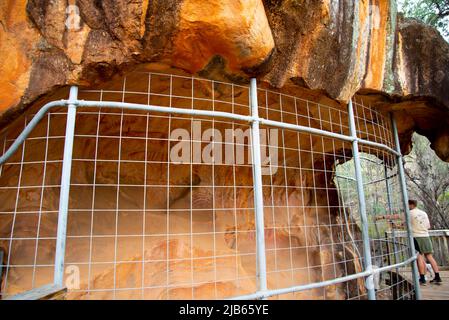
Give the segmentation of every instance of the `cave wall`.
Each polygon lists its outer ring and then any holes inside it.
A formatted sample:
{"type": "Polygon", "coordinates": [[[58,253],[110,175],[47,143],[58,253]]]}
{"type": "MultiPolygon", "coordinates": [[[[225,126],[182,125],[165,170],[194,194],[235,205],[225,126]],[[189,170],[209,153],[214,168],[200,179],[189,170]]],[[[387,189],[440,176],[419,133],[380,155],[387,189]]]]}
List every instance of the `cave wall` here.
{"type": "MultiPolygon", "coordinates": [[[[114,297],[113,288],[139,288],[143,282],[147,289],[117,290],[115,298],[220,298],[251,293],[256,289],[255,230],[251,166],[189,164],[169,164],[167,140],[170,128],[191,130],[192,119],[188,117],[169,118],[158,114],[126,111],[123,121],[117,110],[99,109],[78,109],[70,194],[66,266],[79,266],[81,279],[80,290],[69,290],[68,299],[110,299],[114,297]]],[[[263,177],[267,252],[268,284],[271,289],[331,279],[342,274],[361,271],[360,257],[356,254],[349,233],[355,229],[344,222],[336,188],[332,181],[337,160],[342,163],[350,158],[350,144],[286,130],[279,132],[276,143],[280,147],[276,171],[263,177]]],[[[10,214],[0,214],[0,238],[15,238],[11,247],[8,240],[0,240],[0,245],[12,259],[7,282],[3,281],[3,294],[13,294],[30,289],[33,282],[33,268],[19,266],[36,264],[52,265],[54,257],[58,203],[66,117],[62,108],[41,121],[24,145],[22,166],[22,148],[1,168],[0,185],[11,187],[0,191],[1,212],[10,214]],[[15,187],[20,184],[22,188],[19,193],[15,187]]],[[[262,89],[259,93],[260,115],[269,119],[301,124],[347,134],[347,114],[339,111],[336,101],[333,107],[317,106],[323,99],[309,93],[310,103],[285,97],[281,104],[278,92],[266,92],[262,89]],[[291,114],[291,109],[296,109],[298,116],[291,114]]],[[[212,95],[219,101],[228,101],[214,106],[223,111],[237,107],[230,102],[248,104],[248,88],[199,81],[195,83],[196,96],[207,100],[195,100],[194,107],[212,109],[212,95]]],[[[281,296],[283,298],[342,299],[364,293],[363,284],[358,280],[346,284],[281,296]]],[[[31,116],[45,101],[64,98],[68,92],[64,87],[50,97],[45,97],[11,124],[6,132],[7,146],[22,131],[26,115],[31,116]]],[[[170,91],[170,77],[152,75],[150,102],[157,105],[167,105],[169,100],[162,95],[170,91]]],[[[144,80],[147,73],[126,74],[126,87],[131,93],[148,90],[144,80]]],[[[122,100],[122,94],[107,91],[123,87],[124,77],[116,76],[115,80],[101,86],[104,100],[122,100]]],[[[189,97],[192,87],[191,78],[175,78],[171,91],[179,96],[189,97]]],[[[43,285],[52,280],[52,267],[38,267],[34,275],[34,285],[43,285]]],[[[224,122],[217,119],[213,125],[225,136],[225,130],[238,126],[244,130],[249,124],[224,122]]],[[[125,102],[147,103],[148,95],[125,94],[125,102]]],[[[81,90],[79,99],[93,99],[100,93],[81,90]]],[[[171,105],[181,107],[193,101],[173,98],[171,105]]],[[[359,127],[361,131],[369,133],[379,129],[359,127]]],[[[203,130],[212,124],[202,119],[203,130]]],[[[247,115],[249,108],[243,108],[237,112],[247,115]]]]}
{"type": "Polygon", "coordinates": [[[156,1],[85,1],[7,0],[0,3],[0,57],[3,61],[0,71],[0,109],[3,113],[3,127],[14,117],[14,111],[21,111],[41,95],[51,92],[53,88],[68,84],[91,85],[108,80],[113,74],[143,63],[151,62],[182,69],[188,73],[237,82],[244,82],[253,75],[275,87],[298,86],[312,89],[344,103],[357,92],[376,94],[389,97],[385,103],[392,109],[399,110],[405,124],[400,126],[405,151],[409,145],[407,125],[429,137],[436,152],[443,160],[448,158],[446,121],[433,122],[429,119],[424,119],[413,101],[424,99],[429,115],[448,112],[449,97],[445,86],[448,82],[449,46],[437,31],[415,20],[407,19],[397,14],[396,1],[380,0],[346,1],[330,0],[311,1],[295,0],[207,1],[186,0],[156,1]],[[70,4],[79,7],[79,28],[67,28],[66,23],[77,23],[75,11],[66,11],[70,4]],[[405,98],[411,100],[410,104],[397,106],[397,102],[405,98]]]}
{"type": "MultiPolygon", "coordinates": [[[[347,101],[357,93],[371,106],[386,116],[392,111],[397,119],[403,152],[409,151],[412,132],[416,131],[427,136],[436,152],[444,160],[449,160],[449,97],[446,88],[449,82],[449,46],[435,30],[417,21],[404,18],[397,13],[395,1],[379,0],[346,1],[328,0],[312,1],[304,0],[264,1],[260,0],[224,1],[172,0],[168,1],[122,0],[89,1],[81,0],[8,0],[0,2],[0,124],[5,132],[20,133],[23,116],[40,107],[45,101],[67,97],[66,85],[79,85],[85,88],[111,87],[118,91],[122,82],[115,79],[137,69],[198,76],[246,85],[250,77],[258,77],[259,85],[345,110],[347,101]],[[76,22],[76,12],[66,13],[67,6],[76,4],[79,9],[79,28],[67,28],[66,22],[76,22]]],[[[291,212],[298,229],[280,234],[280,244],[293,237],[299,243],[317,244],[316,231],[309,234],[302,233],[300,226],[319,224],[317,219],[338,219],[338,214],[315,209],[291,212]]],[[[201,257],[208,249],[208,242],[204,241],[196,247],[180,239],[150,243],[145,252],[128,251],[127,259],[137,261],[168,249],[181,256],[193,251],[201,257]]],[[[277,183],[300,187],[325,185],[331,182],[330,176],[306,176],[302,181],[295,172],[287,182],[283,177],[277,183]]],[[[251,279],[242,283],[224,282],[219,285],[219,292],[224,295],[253,290],[256,283],[251,279]]],[[[337,253],[318,249],[311,253],[318,266],[349,252],[351,248],[339,248],[337,253]]],[[[327,206],[338,203],[336,195],[323,194],[318,188],[307,194],[307,201],[327,206]]],[[[109,286],[114,269],[107,265],[95,271],[97,286],[109,286]]],[[[193,289],[189,286],[170,293],[165,289],[149,293],[148,297],[187,297],[193,289]]],[[[128,276],[135,273],[137,264],[118,266],[119,278],[129,285],[140,280],[128,276]]],[[[21,195],[26,200],[24,209],[35,210],[42,190],[36,189],[21,195]]],[[[342,298],[346,293],[337,287],[321,292],[306,293],[305,297],[323,297],[342,298]]],[[[17,228],[26,235],[35,234],[36,216],[29,215],[17,228]]],[[[17,167],[2,170],[1,184],[17,184],[17,167]]],[[[42,174],[42,168],[26,167],[22,178],[34,184],[42,174]]],[[[57,210],[58,188],[45,193],[47,210],[57,210]]],[[[67,244],[75,261],[85,254],[87,243],[67,244]]],[[[2,193],[3,211],[14,211],[16,195],[2,193]]],[[[241,274],[254,275],[253,261],[236,261],[241,274]]],[[[193,270],[181,263],[175,269],[174,278],[183,279],[193,270]]],[[[204,281],[210,281],[212,261],[205,261],[195,271],[204,271],[204,281]]],[[[74,178],[86,179],[92,177],[91,167],[78,169],[74,178]]],[[[331,271],[318,268],[311,276],[316,281],[332,275],[331,271]]],[[[53,249],[51,242],[41,248],[44,261],[51,261],[53,249]]],[[[234,250],[228,245],[234,241],[231,234],[219,239],[222,250],[234,250]]],[[[290,281],[285,273],[271,280],[271,284],[284,285],[290,281]]],[[[297,194],[288,195],[289,204],[303,205],[304,199],[297,194]]],[[[161,281],[165,267],[161,265],[148,278],[161,281]]],[[[10,217],[3,215],[2,233],[7,234],[11,227],[10,217]]],[[[56,216],[49,216],[45,232],[53,234],[56,216]]],[[[35,146],[30,149],[30,157],[42,158],[42,146],[35,146]]],[[[252,196],[249,190],[238,195],[244,205],[249,205],[252,196]]],[[[328,148],[316,138],[309,146],[313,151],[328,148]]],[[[72,193],[73,203],[84,203],[85,193],[72,193]]],[[[282,226],[294,223],[285,217],[285,212],[276,212],[282,226]]],[[[198,289],[198,298],[210,294],[212,288],[207,285],[198,289]]],[[[125,192],[119,196],[132,203],[138,200],[135,194],[125,192]]],[[[109,180],[117,175],[117,169],[109,168],[102,178],[109,180]]],[[[78,149],[81,157],[90,154],[94,144],[78,149]]],[[[73,222],[74,233],[86,227],[86,221],[73,222]]],[[[129,179],[142,176],[138,168],[129,168],[129,179]]],[[[47,173],[57,181],[60,168],[56,166],[47,173]]],[[[335,234],[331,227],[319,231],[329,239],[335,234]]],[[[95,129],[96,121],[83,121],[87,131],[95,129]]],[[[254,247],[254,237],[250,236],[243,242],[250,248],[254,247]]],[[[98,196],[107,205],[111,190],[98,196]]],[[[17,274],[15,278],[28,284],[28,275],[17,274]]],[[[324,159],[314,158],[312,164],[323,167],[324,159]]],[[[252,218],[247,218],[242,228],[252,228],[252,218]]],[[[105,126],[113,131],[116,123],[105,120],[105,126]]],[[[307,154],[301,154],[301,163],[312,161],[307,154]]],[[[295,261],[304,263],[304,253],[298,253],[295,261]]],[[[276,194],[276,199],[282,202],[286,195],[281,192],[276,194]]],[[[25,248],[25,243],[17,242],[17,253],[25,248]]],[[[199,171],[199,181],[207,180],[206,173],[199,171]]],[[[8,288],[13,292],[22,290],[26,285],[8,288]]],[[[61,144],[49,150],[55,153],[62,151],[61,144]]],[[[232,268],[225,262],[223,273],[228,274],[232,268]]],[[[175,225],[185,225],[185,218],[179,217],[175,225]]],[[[352,269],[357,270],[357,259],[353,258],[352,269]]],[[[63,118],[54,123],[62,129],[63,118]]],[[[107,298],[110,293],[99,293],[98,297],[107,298]]],[[[251,178],[249,174],[241,174],[243,180],[251,178]]],[[[142,129],[138,123],[130,131],[142,129]]],[[[162,121],[156,125],[162,128],[167,124],[162,121]]],[[[51,276],[43,273],[42,282],[51,276]]],[[[275,235],[268,233],[267,238],[271,241],[275,235]]],[[[155,214],[152,219],[164,219],[155,214]]],[[[223,220],[223,226],[233,223],[223,220]]],[[[139,247],[128,243],[128,248],[139,247]]],[[[212,200],[205,194],[206,202],[212,200]]],[[[134,155],[140,151],[128,151],[134,155]]],[[[152,157],[165,156],[159,153],[152,157]]]]}

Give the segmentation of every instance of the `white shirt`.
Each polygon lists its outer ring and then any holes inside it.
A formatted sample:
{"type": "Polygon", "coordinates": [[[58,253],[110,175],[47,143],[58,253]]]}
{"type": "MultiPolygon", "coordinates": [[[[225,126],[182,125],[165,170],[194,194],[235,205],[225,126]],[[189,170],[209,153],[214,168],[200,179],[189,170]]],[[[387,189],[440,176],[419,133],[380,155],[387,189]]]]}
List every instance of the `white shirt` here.
{"type": "Polygon", "coordinates": [[[429,219],[427,213],[417,208],[410,210],[411,222],[412,231],[413,237],[427,237],[429,236],[428,229],[430,229],[430,224],[429,219]]]}

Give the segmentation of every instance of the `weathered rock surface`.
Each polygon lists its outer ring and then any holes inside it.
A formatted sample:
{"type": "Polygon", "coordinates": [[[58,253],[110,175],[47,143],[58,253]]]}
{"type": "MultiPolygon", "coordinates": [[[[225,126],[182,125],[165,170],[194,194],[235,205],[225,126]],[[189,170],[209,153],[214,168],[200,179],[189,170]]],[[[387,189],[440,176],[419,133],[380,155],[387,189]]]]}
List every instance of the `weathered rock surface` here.
{"type": "MultiPolygon", "coordinates": [[[[435,30],[418,22],[397,16],[395,1],[379,0],[344,1],[328,0],[313,1],[303,0],[209,0],[133,0],[77,1],[80,19],[78,28],[68,28],[66,24],[77,25],[77,11],[65,11],[75,1],[59,0],[8,0],[0,3],[0,126],[14,135],[21,131],[23,122],[11,121],[27,110],[34,110],[46,100],[66,98],[66,91],[59,88],[73,84],[94,88],[103,85],[120,88],[121,78],[117,76],[137,68],[172,73],[195,74],[203,77],[245,84],[250,77],[257,76],[262,86],[272,86],[284,92],[344,109],[344,104],[356,93],[381,112],[393,111],[397,117],[403,151],[408,151],[412,132],[416,131],[426,135],[441,158],[449,162],[449,46],[435,30]]],[[[124,293],[123,297],[177,298],[210,297],[213,292],[220,297],[251,292],[255,287],[254,256],[244,257],[255,247],[253,210],[242,210],[237,222],[228,215],[217,215],[210,210],[205,218],[195,214],[192,224],[199,229],[210,230],[212,218],[222,233],[216,240],[201,238],[196,242],[181,236],[171,238],[153,237],[143,245],[140,237],[115,244],[112,236],[91,243],[85,239],[68,241],[67,263],[84,262],[81,288],[133,288],[141,285],[158,288],[144,292],[124,293]],[[181,282],[194,274],[203,285],[167,288],[167,272],[173,281],[181,282]],[[220,262],[218,273],[221,278],[216,282],[216,262],[211,259],[211,240],[222,255],[236,255],[220,262]],[[175,260],[169,268],[166,262],[150,262],[148,268],[135,261],[166,259],[163,252],[170,252],[175,260]],[[193,266],[181,261],[190,254],[200,260],[193,266]],[[113,266],[110,262],[115,250],[122,263],[113,266]],[[90,250],[97,264],[87,271],[90,250]],[[237,272],[245,280],[231,281],[237,272]],[[246,231],[240,236],[235,230],[246,231]]],[[[317,171],[299,178],[297,173],[274,176],[273,185],[294,187],[292,193],[265,191],[265,200],[294,207],[288,214],[285,209],[273,209],[273,219],[267,216],[267,245],[310,245],[310,252],[296,250],[290,258],[280,253],[279,269],[290,267],[319,266],[308,272],[309,281],[319,281],[333,277],[344,268],[359,272],[358,260],[332,268],[324,267],[336,261],[352,260],[356,255],[350,247],[339,246],[336,252],[319,246],[342,234],[327,225],[339,224],[337,212],[325,208],[339,203],[336,192],[326,192],[316,186],[326,187],[331,178],[317,171]]],[[[87,237],[92,227],[101,235],[110,235],[116,223],[124,234],[141,232],[143,217],[155,222],[156,234],[168,232],[169,226],[164,226],[168,209],[186,208],[190,196],[200,208],[211,208],[220,202],[224,208],[233,208],[234,200],[244,208],[251,207],[252,189],[224,192],[216,197],[208,190],[196,195],[190,190],[178,190],[168,202],[165,192],[155,190],[146,195],[141,189],[123,188],[118,195],[113,186],[98,190],[95,206],[92,211],[92,191],[80,188],[71,193],[71,206],[87,212],[72,215],[68,235],[87,237]],[[146,196],[154,212],[124,213],[118,216],[108,214],[112,203],[119,202],[127,208],[140,209],[146,196]]],[[[0,207],[3,212],[46,210],[53,213],[58,208],[59,188],[31,188],[20,192],[0,190],[0,207]]],[[[35,254],[41,264],[52,264],[54,252],[54,240],[39,240],[40,245],[21,240],[14,242],[12,261],[17,264],[30,264],[35,254]]],[[[118,180],[137,185],[143,184],[145,177],[141,165],[132,165],[119,172],[117,167],[99,163],[96,180],[107,184],[118,180]]],[[[181,181],[197,187],[211,185],[211,175],[204,167],[192,172],[184,168],[171,177],[174,183],[181,181]]],[[[39,215],[23,213],[18,215],[14,236],[35,237],[39,215]]],[[[30,286],[32,274],[18,268],[11,270],[8,293],[18,292],[30,286]]],[[[285,159],[287,164],[303,163],[332,171],[331,162],[305,152],[285,159]]],[[[24,167],[20,182],[30,186],[42,184],[44,167],[38,164],[24,167]]],[[[312,298],[343,298],[351,288],[334,287],[294,296],[312,298]]],[[[302,137],[301,145],[313,151],[344,154],[347,147],[335,151],[321,140],[302,137]]],[[[93,168],[86,163],[78,163],[72,179],[81,183],[93,183],[93,168]]],[[[57,218],[55,213],[42,215],[40,236],[54,237],[57,218]]],[[[18,165],[1,168],[0,185],[17,186],[18,165]]],[[[76,158],[90,158],[95,148],[95,142],[78,141],[75,145],[76,158]]],[[[27,144],[29,160],[43,161],[45,141],[27,144]]],[[[171,213],[173,227],[177,233],[189,232],[187,215],[171,213]]],[[[270,276],[269,287],[290,285],[292,280],[289,271],[270,276]]],[[[126,145],[122,157],[141,158],[145,151],[137,141],[126,145]]],[[[49,164],[45,176],[47,185],[59,184],[60,164],[49,164]]],[[[145,183],[165,185],[164,168],[154,166],[145,183]]],[[[13,216],[0,215],[0,237],[9,238],[13,216]]],[[[110,141],[99,147],[101,158],[115,158],[116,141],[110,141]]],[[[77,123],[77,131],[95,133],[97,120],[86,119],[77,123]]],[[[50,159],[61,159],[63,140],[51,139],[50,159]]],[[[151,159],[163,161],[167,156],[161,145],[154,144],[148,154],[151,159]]],[[[117,136],[117,121],[107,117],[100,122],[108,134],[117,136]]],[[[46,283],[51,277],[51,268],[42,268],[35,283],[46,283]]],[[[64,118],[52,121],[56,135],[63,135],[64,118]]],[[[136,121],[127,134],[141,135],[145,125],[136,121]]],[[[166,121],[156,119],[154,125],[158,136],[167,126],[166,121]]],[[[294,284],[303,283],[307,273],[304,269],[295,274],[294,284]]],[[[98,291],[92,297],[111,298],[111,291],[98,291]]],[[[239,174],[240,183],[250,182],[251,172],[239,174]]],[[[229,174],[216,177],[215,183],[225,185],[229,174]]],[[[85,298],[84,292],[72,292],[70,298],[85,298]]],[[[45,136],[45,127],[33,134],[45,136]]],[[[274,262],[273,257],[268,257],[269,268],[274,262]]],[[[363,290],[360,283],[353,291],[363,290]]],[[[7,240],[0,244],[7,249],[7,240]]],[[[296,140],[288,135],[286,141],[296,140]]]]}
{"type": "MultiPolygon", "coordinates": [[[[189,130],[190,120],[174,119],[169,122],[167,117],[146,117],[128,112],[121,127],[120,115],[104,113],[98,118],[97,113],[79,110],[77,122],[70,196],[66,265],[80,267],[80,291],[69,290],[69,299],[114,298],[113,287],[118,288],[115,298],[220,298],[251,293],[256,289],[255,239],[252,178],[252,167],[225,165],[195,164],[170,164],[167,145],[168,127],[189,130]],[[142,140],[148,130],[149,141],[142,140]],[[102,136],[97,142],[95,136],[97,132],[102,136]],[[125,136],[120,146],[118,136],[125,136]],[[115,185],[118,181],[121,186],[119,191],[115,185]],[[117,160],[120,151],[121,165],[117,160]]],[[[286,172],[281,167],[271,176],[264,176],[264,201],[266,205],[266,239],[269,288],[279,288],[312,281],[331,279],[338,274],[361,271],[359,258],[349,240],[350,228],[342,232],[343,221],[336,207],[328,207],[339,202],[336,188],[326,190],[336,158],[331,155],[334,151],[342,162],[349,144],[342,144],[337,147],[319,137],[286,132],[284,136],[278,135],[278,146],[285,140],[290,151],[288,155],[279,154],[278,162],[290,168],[286,172]],[[331,244],[345,238],[348,244],[331,244]]],[[[62,160],[64,141],[65,115],[51,115],[49,125],[43,120],[31,135],[35,140],[26,141],[23,160],[30,163],[22,167],[17,162],[23,158],[18,151],[1,170],[0,185],[12,187],[0,190],[1,215],[0,226],[0,247],[11,254],[11,264],[20,266],[9,269],[7,286],[3,280],[3,293],[12,294],[30,289],[34,279],[35,285],[48,283],[52,277],[52,267],[39,268],[33,277],[33,269],[19,267],[35,263],[52,265],[54,258],[55,238],[56,232],[61,162],[41,163],[45,159],[55,161],[62,160]],[[8,240],[12,229],[15,240],[10,249],[8,240]],[[22,190],[16,191],[19,177],[22,190]],[[31,240],[38,235],[48,239],[31,240]],[[46,141],[47,131],[52,138],[46,141]]],[[[341,299],[363,291],[363,286],[355,281],[346,285],[283,296],[284,298],[341,299]]],[[[242,87],[231,90],[229,86],[216,84],[214,95],[226,102],[236,98],[248,102],[248,91],[242,87]]],[[[162,77],[164,81],[153,79],[151,103],[165,105],[168,99],[160,95],[167,91],[170,77],[162,77]]],[[[176,79],[174,89],[179,96],[189,96],[192,87],[190,78],[176,79]]],[[[141,74],[127,75],[127,89],[133,91],[142,88],[141,74]]],[[[196,89],[210,101],[201,101],[201,107],[212,108],[210,84],[205,83],[196,89]]],[[[10,139],[23,129],[23,117],[8,128],[10,139]]],[[[278,94],[268,96],[267,107],[274,109],[279,108],[278,94]]],[[[216,121],[215,126],[223,137],[232,124],[216,121]]],[[[147,95],[128,96],[126,102],[146,103],[147,95]]],[[[306,104],[298,104],[297,109],[302,115],[308,111],[306,104]]],[[[321,126],[330,131],[330,122],[316,122],[314,126],[321,126]]],[[[124,79],[116,79],[104,88],[116,87],[124,79]]],[[[328,98],[324,102],[334,104],[334,119],[339,105],[328,98]]],[[[293,108],[293,100],[285,100],[283,108],[293,108]]],[[[66,94],[64,90],[48,99],[57,99],[66,94]]],[[[80,99],[88,99],[90,93],[80,92],[80,99]]],[[[318,109],[309,110],[316,121],[318,109]]],[[[174,100],[174,106],[184,101],[174,100]]],[[[211,125],[205,121],[201,124],[206,127],[211,125]]],[[[342,122],[349,120],[343,115],[342,122]]]]}
{"type": "MultiPolygon", "coordinates": [[[[68,5],[75,5],[75,1],[9,0],[0,4],[0,56],[2,60],[0,72],[0,110],[4,112],[3,126],[7,124],[8,114],[26,107],[39,96],[50,92],[55,87],[70,84],[92,85],[109,79],[114,73],[124,71],[142,63],[155,62],[212,78],[244,81],[254,75],[276,87],[296,85],[319,91],[341,102],[345,102],[358,91],[389,96],[387,103],[393,107],[398,98],[421,99],[426,101],[430,114],[449,109],[449,93],[445,88],[449,80],[449,46],[435,30],[416,21],[397,16],[395,1],[322,1],[287,0],[213,1],[179,0],[161,1],[127,0],[98,2],[81,0],[76,2],[79,9],[79,26],[76,19],[77,11],[66,9],[68,5]],[[78,27],[68,29],[66,24],[78,27]]],[[[449,153],[443,142],[448,137],[446,117],[437,123],[430,123],[431,128],[422,128],[418,113],[410,102],[404,113],[411,116],[415,124],[412,128],[429,136],[437,153],[446,160],[449,153]]]]}

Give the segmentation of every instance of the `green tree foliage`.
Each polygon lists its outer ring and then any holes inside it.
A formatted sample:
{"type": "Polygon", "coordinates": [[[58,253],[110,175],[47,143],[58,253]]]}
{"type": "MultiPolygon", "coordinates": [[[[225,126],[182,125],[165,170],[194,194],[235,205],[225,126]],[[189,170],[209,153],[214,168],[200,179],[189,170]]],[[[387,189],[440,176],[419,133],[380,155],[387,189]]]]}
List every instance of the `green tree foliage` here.
{"type": "Polygon", "coordinates": [[[400,12],[401,11],[408,17],[416,18],[438,29],[445,38],[449,40],[449,0],[398,0],[399,8],[400,12]]]}
{"type": "MultiPolygon", "coordinates": [[[[449,229],[449,163],[443,162],[430,147],[430,143],[428,139],[415,133],[413,137],[413,148],[411,153],[404,157],[407,182],[409,197],[418,200],[421,208],[428,213],[431,221],[432,229],[449,229]]],[[[401,198],[401,193],[396,166],[391,167],[382,162],[374,155],[361,153],[361,165],[367,214],[370,221],[369,228],[370,234],[373,238],[381,236],[390,226],[380,221],[374,224],[373,220],[375,216],[396,213],[403,214],[403,204],[401,198]],[[388,186],[385,177],[389,177],[388,186]]],[[[358,224],[360,219],[358,210],[357,193],[354,170],[354,162],[351,160],[336,166],[336,175],[334,181],[339,191],[341,206],[347,209],[350,219],[358,224]]]]}

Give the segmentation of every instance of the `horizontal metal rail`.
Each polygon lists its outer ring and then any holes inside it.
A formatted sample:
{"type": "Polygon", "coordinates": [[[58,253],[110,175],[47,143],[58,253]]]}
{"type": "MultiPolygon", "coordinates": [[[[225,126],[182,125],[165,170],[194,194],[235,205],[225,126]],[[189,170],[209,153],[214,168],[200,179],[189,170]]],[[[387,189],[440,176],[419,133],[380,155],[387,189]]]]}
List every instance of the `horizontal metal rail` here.
{"type": "Polygon", "coordinates": [[[64,295],[67,291],[67,288],[63,286],[50,283],[52,284],[45,285],[41,287],[37,288],[18,294],[4,298],[4,300],[58,300],[56,299],[63,300],[64,295]]]}
{"type": "Polygon", "coordinates": [[[340,175],[336,174],[335,177],[338,178],[339,178],[352,181],[355,182],[356,180],[355,178],[347,176],[340,175]]]}
{"type": "Polygon", "coordinates": [[[363,160],[374,163],[374,164],[381,165],[383,164],[383,161],[378,159],[377,160],[371,159],[367,157],[361,155],[360,158],[362,160],[363,160]]]}
{"type": "MultiPolygon", "coordinates": [[[[259,106],[257,102],[257,80],[252,78],[250,87],[240,86],[249,89],[250,97],[250,103],[247,110],[252,112],[247,115],[211,110],[188,109],[182,108],[123,102],[77,100],[78,87],[72,87],[69,100],[61,100],[50,102],[41,107],[3,155],[0,156],[0,166],[4,164],[18,149],[37,125],[52,108],[61,107],[68,107],[61,189],[58,225],[57,247],[55,261],[55,273],[54,284],[42,287],[38,290],[53,290],[55,286],[62,289],[68,205],[70,190],[70,176],[72,161],[72,149],[75,132],[76,110],[80,108],[99,108],[135,110],[139,111],[190,116],[194,117],[221,118],[251,123],[252,127],[252,139],[253,165],[255,204],[254,209],[256,213],[257,224],[256,228],[257,246],[257,276],[259,280],[258,288],[251,294],[230,298],[234,299],[264,299],[268,297],[330,286],[365,277],[368,298],[375,299],[375,292],[371,285],[373,276],[376,274],[414,263],[417,259],[417,255],[411,249],[410,258],[402,262],[379,268],[372,267],[370,244],[368,235],[366,218],[362,220],[365,247],[364,266],[365,271],[320,282],[271,290],[267,288],[264,231],[264,218],[260,158],[260,148],[258,140],[259,125],[277,128],[334,139],[352,144],[354,162],[359,162],[361,158],[358,154],[360,145],[383,150],[400,158],[401,154],[396,140],[396,150],[384,144],[359,138],[355,130],[354,114],[352,112],[352,99],[349,104],[350,110],[347,114],[350,123],[348,128],[353,132],[348,135],[311,127],[270,120],[259,117],[258,112],[259,106]]],[[[365,215],[364,204],[363,185],[379,182],[384,180],[370,182],[363,184],[361,174],[356,178],[340,177],[358,182],[359,204],[361,208],[361,214],[365,215]]],[[[382,164],[368,158],[363,159],[379,164],[382,164]]],[[[175,97],[170,90],[170,98],[175,97]]],[[[196,100],[192,92],[192,99],[196,100]]],[[[170,86],[172,80],[170,75],[170,86]]],[[[190,77],[184,77],[190,79],[195,79],[190,77]]]]}
{"type": "Polygon", "coordinates": [[[290,287],[281,289],[277,289],[269,290],[263,292],[259,291],[253,294],[246,295],[234,297],[227,300],[245,300],[262,299],[278,295],[304,291],[338,284],[357,279],[375,275],[376,274],[394,269],[412,263],[417,259],[417,255],[416,255],[402,262],[395,264],[379,268],[373,268],[369,270],[347,276],[325,281],[303,285],[290,287]]]}
{"type": "MultiPolygon", "coordinates": [[[[195,116],[203,116],[217,118],[224,118],[248,122],[259,121],[260,124],[274,127],[296,131],[304,133],[317,135],[349,142],[356,140],[352,137],[324,130],[304,126],[285,123],[265,119],[258,117],[258,118],[226,112],[207,110],[187,109],[171,107],[120,102],[91,101],[83,100],[70,101],[68,100],[58,100],[46,104],[39,110],[12,144],[0,158],[0,165],[3,165],[17,150],[29,135],[39,122],[46,114],[51,109],[57,107],[67,107],[70,103],[76,107],[90,107],[127,109],[162,113],[177,114],[195,116]]],[[[398,155],[397,151],[385,145],[362,139],[355,139],[361,144],[382,149],[393,154],[398,155]]]]}
{"type": "Polygon", "coordinates": [[[399,152],[394,149],[383,144],[367,140],[358,138],[358,142],[361,144],[372,147],[385,150],[386,151],[397,156],[401,155],[400,154],[399,152]]]}
{"type": "MultiPolygon", "coordinates": [[[[371,181],[365,182],[364,185],[369,185],[385,181],[393,178],[397,176],[397,174],[394,174],[382,179],[379,179],[371,181]]],[[[334,176],[337,178],[339,178],[347,180],[354,181],[355,183],[356,179],[355,178],[338,174],[334,176]]]]}
{"type": "MultiPolygon", "coordinates": [[[[430,237],[444,236],[449,237],[449,230],[445,229],[441,230],[428,230],[429,236],[430,237]]],[[[397,230],[395,234],[396,234],[396,237],[407,237],[407,231],[405,230],[397,230]]],[[[391,231],[386,231],[387,235],[391,234],[391,231]]]]}
{"type": "Polygon", "coordinates": [[[389,180],[396,177],[398,175],[396,172],[395,174],[388,176],[385,178],[378,179],[376,180],[370,181],[364,184],[365,185],[369,185],[374,184],[388,180],[389,180]]]}
{"type": "Polygon", "coordinates": [[[303,126],[286,123],[260,118],[260,124],[285,129],[318,135],[350,142],[355,141],[352,137],[324,130],[303,126]]]}
{"type": "Polygon", "coordinates": [[[8,149],[0,158],[0,165],[2,165],[13,155],[39,122],[46,114],[49,110],[55,107],[59,107],[68,106],[69,100],[57,100],[59,101],[54,101],[46,104],[39,110],[28,124],[20,134],[14,141],[12,145],[8,149]]]}
{"type": "MultiPolygon", "coordinates": [[[[121,102],[105,101],[90,101],[84,100],[70,99],[50,102],[41,107],[8,149],[0,158],[0,165],[2,165],[14,154],[36,126],[52,108],[59,107],[71,107],[73,112],[76,108],[89,108],[87,107],[127,109],[150,112],[216,118],[223,118],[263,125],[283,129],[330,138],[352,143],[359,143],[359,144],[384,150],[399,157],[401,152],[393,149],[386,145],[379,143],[361,139],[354,135],[350,136],[315,128],[269,120],[259,117],[254,109],[258,107],[257,104],[253,106],[253,111],[252,115],[244,115],[218,111],[208,110],[187,109],[152,105],[121,102]]],[[[263,285],[253,294],[236,297],[231,299],[263,299],[272,296],[324,287],[341,283],[360,278],[371,277],[375,274],[397,268],[414,262],[418,256],[414,256],[403,262],[376,269],[368,267],[366,271],[330,280],[303,285],[273,290],[269,290],[263,285]]],[[[63,280],[58,278],[59,285],[63,280]]],[[[253,94],[258,91],[253,90],[253,94]]],[[[74,132],[69,135],[73,136],[74,132]]]]}

